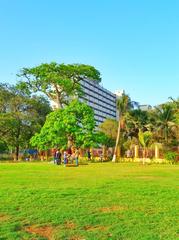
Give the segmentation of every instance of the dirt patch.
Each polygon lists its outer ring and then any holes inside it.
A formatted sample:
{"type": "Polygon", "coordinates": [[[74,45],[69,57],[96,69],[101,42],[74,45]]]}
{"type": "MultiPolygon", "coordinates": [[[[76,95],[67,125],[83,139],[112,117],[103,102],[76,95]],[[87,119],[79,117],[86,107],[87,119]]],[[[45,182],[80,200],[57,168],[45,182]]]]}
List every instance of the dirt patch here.
{"type": "Polygon", "coordinates": [[[84,230],[89,231],[94,231],[98,230],[99,231],[103,231],[108,230],[108,227],[106,226],[98,226],[100,225],[96,226],[88,225],[89,226],[85,226],[84,229],[84,230]]]}
{"type": "Polygon", "coordinates": [[[71,221],[69,221],[65,222],[65,226],[64,224],[65,228],[72,230],[76,228],[76,224],[71,221]]]}
{"type": "Polygon", "coordinates": [[[85,238],[77,236],[73,236],[73,237],[68,240],[87,240],[85,238]]]}
{"type": "Polygon", "coordinates": [[[54,229],[50,226],[28,226],[30,227],[26,227],[25,230],[27,232],[32,234],[36,234],[42,237],[44,237],[48,239],[49,240],[51,240],[53,235],[54,229]]]}
{"type": "Polygon", "coordinates": [[[152,176],[139,176],[135,178],[140,179],[152,180],[155,180],[160,178],[162,177],[152,176]]]}
{"type": "Polygon", "coordinates": [[[104,207],[99,209],[100,212],[107,213],[118,211],[125,210],[125,208],[121,206],[112,206],[110,207],[104,207]]]}
{"type": "Polygon", "coordinates": [[[5,214],[1,214],[0,212],[0,222],[2,222],[6,221],[10,219],[10,216],[5,214]]]}

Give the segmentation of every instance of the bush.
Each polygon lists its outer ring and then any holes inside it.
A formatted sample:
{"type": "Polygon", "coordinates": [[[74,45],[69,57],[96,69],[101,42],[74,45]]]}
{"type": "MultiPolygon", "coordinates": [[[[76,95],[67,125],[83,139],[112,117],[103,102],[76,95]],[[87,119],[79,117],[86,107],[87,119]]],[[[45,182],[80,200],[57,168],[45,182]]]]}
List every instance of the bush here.
{"type": "Polygon", "coordinates": [[[169,162],[175,163],[176,161],[176,159],[178,155],[176,152],[169,151],[167,152],[166,152],[164,156],[166,160],[171,161],[169,162]]]}

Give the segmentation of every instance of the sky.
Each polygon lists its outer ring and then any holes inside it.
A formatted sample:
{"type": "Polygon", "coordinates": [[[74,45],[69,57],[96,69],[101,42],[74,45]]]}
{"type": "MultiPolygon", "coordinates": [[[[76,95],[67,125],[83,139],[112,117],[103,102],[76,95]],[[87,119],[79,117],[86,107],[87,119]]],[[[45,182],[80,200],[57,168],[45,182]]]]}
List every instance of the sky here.
{"type": "Polygon", "coordinates": [[[138,101],[142,104],[147,104],[156,105],[167,101],[170,96],[174,98],[179,97],[179,0],[0,0],[0,82],[6,82],[14,84],[18,81],[16,74],[24,67],[32,67],[44,63],[49,63],[53,61],[60,63],[80,63],[92,65],[98,69],[101,73],[102,79],[102,85],[113,92],[118,89],[124,89],[134,101],[138,101]]]}

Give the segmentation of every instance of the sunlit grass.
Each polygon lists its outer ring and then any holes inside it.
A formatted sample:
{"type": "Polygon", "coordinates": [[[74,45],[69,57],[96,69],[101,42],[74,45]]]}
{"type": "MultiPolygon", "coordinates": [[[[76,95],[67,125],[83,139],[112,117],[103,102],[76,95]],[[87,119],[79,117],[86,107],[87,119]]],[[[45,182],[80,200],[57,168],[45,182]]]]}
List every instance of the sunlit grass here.
{"type": "Polygon", "coordinates": [[[100,240],[107,239],[142,240],[146,239],[157,240],[162,239],[167,240],[175,240],[179,238],[179,166],[167,165],[149,165],[143,166],[139,164],[114,164],[110,163],[96,164],[92,164],[75,168],[65,168],[46,163],[19,163],[17,164],[0,164],[0,239],[53,239],[76,240],[89,239],[100,240]]]}

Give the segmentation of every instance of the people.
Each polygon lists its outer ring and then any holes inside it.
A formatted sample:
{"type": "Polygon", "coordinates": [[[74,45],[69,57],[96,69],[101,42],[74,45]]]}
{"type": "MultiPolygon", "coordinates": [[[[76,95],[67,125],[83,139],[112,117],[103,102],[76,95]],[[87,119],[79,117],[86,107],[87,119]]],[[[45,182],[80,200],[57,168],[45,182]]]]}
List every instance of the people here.
{"type": "Polygon", "coordinates": [[[61,153],[58,149],[56,152],[56,164],[59,165],[61,164],[61,153]]]}
{"type": "Polygon", "coordinates": [[[65,166],[68,162],[68,156],[66,151],[65,150],[63,155],[64,159],[64,164],[65,166]]]}
{"type": "Polygon", "coordinates": [[[56,150],[55,152],[54,150],[54,164],[60,165],[61,163],[61,154],[60,150],[56,150]]]}

